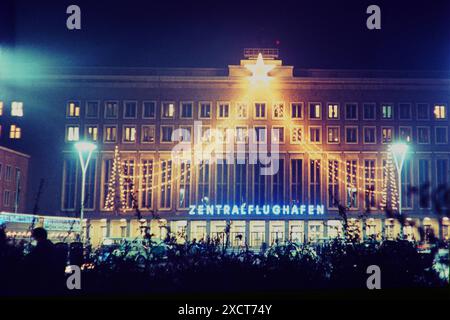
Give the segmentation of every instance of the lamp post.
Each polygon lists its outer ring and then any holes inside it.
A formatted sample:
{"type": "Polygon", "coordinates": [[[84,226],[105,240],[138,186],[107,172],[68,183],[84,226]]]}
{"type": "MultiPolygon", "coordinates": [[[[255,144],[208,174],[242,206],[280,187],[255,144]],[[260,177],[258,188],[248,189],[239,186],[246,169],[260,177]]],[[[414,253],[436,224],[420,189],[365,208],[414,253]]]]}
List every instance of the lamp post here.
{"type": "MultiPolygon", "coordinates": [[[[394,160],[397,171],[398,179],[398,193],[399,197],[398,204],[399,205],[398,209],[399,215],[401,215],[402,203],[402,191],[401,178],[402,170],[404,163],[404,162],[408,148],[408,145],[405,143],[399,142],[392,145],[391,146],[391,150],[394,160]]],[[[401,235],[403,239],[403,226],[401,226],[401,235]]]]}
{"type": "Polygon", "coordinates": [[[81,197],[80,218],[80,240],[82,244],[84,240],[84,233],[82,223],[83,225],[84,215],[85,189],[86,174],[89,162],[91,158],[93,151],[98,147],[94,143],[88,142],[76,142],[75,147],[78,152],[82,173],[81,197]]]}

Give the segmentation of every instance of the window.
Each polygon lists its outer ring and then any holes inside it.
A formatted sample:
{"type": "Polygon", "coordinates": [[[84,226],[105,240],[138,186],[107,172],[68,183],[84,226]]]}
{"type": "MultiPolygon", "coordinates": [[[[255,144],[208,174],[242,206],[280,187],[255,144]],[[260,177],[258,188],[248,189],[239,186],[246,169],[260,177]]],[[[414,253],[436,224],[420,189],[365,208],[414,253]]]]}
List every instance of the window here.
{"type": "Polygon", "coordinates": [[[301,159],[291,159],[291,200],[293,204],[297,204],[298,205],[302,204],[303,190],[303,160],[301,159]]]}
{"type": "Polygon", "coordinates": [[[201,141],[204,142],[211,142],[212,135],[212,131],[210,126],[207,126],[203,125],[199,128],[201,129],[200,132],[201,141]]]}
{"type": "Polygon", "coordinates": [[[376,104],[374,103],[364,103],[363,106],[363,116],[364,120],[375,120],[376,118],[376,112],[375,114],[376,104]]]}
{"type": "Polygon", "coordinates": [[[235,181],[234,188],[233,188],[235,192],[234,197],[236,205],[240,205],[247,202],[247,165],[245,161],[247,160],[243,159],[237,159],[235,165],[235,181]]]}
{"type": "Polygon", "coordinates": [[[402,179],[401,177],[402,183],[401,182],[402,193],[402,208],[411,208],[412,206],[412,171],[411,160],[409,159],[405,159],[403,168],[401,173],[402,179]]]}
{"type": "Polygon", "coordinates": [[[173,126],[161,126],[161,142],[166,143],[172,142],[172,134],[174,129],[173,126]]]}
{"type": "Polygon", "coordinates": [[[272,143],[284,143],[285,141],[285,134],[284,127],[280,126],[273,126],[272,129],[272,133],[271,135],[272,139],[272,143]]]}
{"type": "Polygon", "coordinates": [[[123,142],[128,143],[132,143],[136,142],[136,128],[135,126],[125,125],[127,126],[123,126],[123,142]]]}
{"type": "Polygon", "coordinates": [[[357,160],[347,160],[346,163],[346,203],[348,208],[357,208],[357,198],[358,200],[357,191],[357,160]]]}
{"type": "Polygon", "coordinates": [[[124,185],[123,190],[125,198],[125,205],[126,209],[130,209],[137,205],[135,202],[136,200],[133,193],[134,184],[135,176],[135,161],[132,159],[127,159],[123,161],[123,179],[124,185]]]}
{"type": "Polygon", "coordinates": [[[180,164],[179,191],[179,195],[178,200],[179,204],[179,208],[189,208],[190,204],[191,190],[191,165],[190,161],[182,161],[180,164]]]}
{"type": "Polygon", "coordinates": [[[321,143],[321,127],[310,127],[309,130],[310,141],[311,143],[315,143],[317,144],[321,143]]]}
{"type": "Polygon", "coordinates": [[[180,118],[193,118],[193,102],[181,102],[180,107],[180,118]]]}
{"type": "Polygon", "coordinates": [[[364,130],[364,143],[367,144],[375,144],[376,142],[376,128],[374,127],[365,127],[364,130]]]}
{"type": "Polygon", "coordinates": [[[389,127],[383,127],[382,130],[382,143],[391,143],[393,140],[393,128],[389,127]]]}
{"type": "Polygon", "coordinates": [[[299,102],[293,102],[295,103],[291,103],[291,115],[292,119],[303,119],[303,103],[299,102]]]}
{"type": "Polygon", "coordinates": [[[87,101],[86,104],[86,118],[98,118],[99,114],[99,102],[97,101],[87,101]]]}
{"type": "MultiPolygon", "coordinates": [[[[192,138],[192,127],[190,126],[179,126],[181,127],[177,130],[175,131],[179,132],[178,138],[177,136],[178,141],[185,143],[190,143],[192,138]]],[[[222,139],[221,141],[223,141],[222,139]]]]}
{"type": "Polygon", "coordinates": [[[155,126],[151,125],[143,125],[141,129],[141,141],[144,143],[154,143],[155,141],[155,126]]]}
{"type": "Polygon", "coordinates": [[[229,118],[230,105],[226,102],[218,102],[217,107],[217,118],[220,119],[224,119],[229,118]]]}
{"type": "Polygon", "coordinates": [[[266,117],[266,104],[264,103],[255,103],[255,118],[258,119],[265,119],[266,117]]]}
{"type": "Polygon", "coordinates": [[[173,102],[162,102],[162,118],[165,119],[173,119],[175,115],[175,106],[173,102]]]}
{"type": "Polygon", "coordinates": [[[5,181],[12,181],[12,167],[10,165],[6,165],[5,172],[5,181]]]}
{"type": "Polygon", "coordinates": [[[216,199],[215,199],[217,204],[224,204],[228,203],[228,178],[230,174],[229,166],[223,159],[219,159],[216,168],[216,199]]]}
{"type": "Polygon", "coordinates": [[[200,111],[199,118],[203,119],[207,119],[211,118],[211,103],[209,102],[201,102],[200,105],[200,111]]]}
{"type": "Polygon", "coordinates": [[[429,120],[429,104],[425,103],[418,103],[417,106],[417,119],[420,120],[429,120]]]}
{"type": "Polygon", "coordinates": [[[66,141],[78,141],[79,139],[79,126],[77,125],[71,125],[66,127],[66,141]]]}
{"type": "Polygon", "coordinates": [[[345,128],[346,132],[346,143],[350,144],[354,144],[358,143],[358,128],[356,127],[347,127],[345,128]]]}
{"type": "Polygon", "coordinates": [[[3,166],[1,162],[0,164],[0,180],[2,179],[2,175],[3,173],[2,168],[3,166]]]}
{"type": "Polygon", "coordinates": [[[10,205],[11,194],[9,190],[5,190],[3,196],[3,206],[5,207],[9,207],[10,205]]]}
{"type": "Polygon", "coordinates": [[[412,118],[411,113],[411,104],[409,103],[400,103],[399,106],[399,119],[402,120],[408,120],[412,118]]]}
{"type": "Polygon", "coordinates": [[[265,143],[267,140],[267,130],[265,126],[255,126],[254,128],[255,142],[260,143],[265,143]]]}
{"type": "Polygon", "coordinates": [[[124,113],[123,117],[127,119],[133,119],[137,117],[137,102],[135,101],[125,101],[124,104],[124,113]]]}
{"type": "Polygon", "coordinates": [[[364,160],[364,181],[365,203],[365,208],[370,209],[376,208],[375,195],[375,160],[364,160]]]}
{"type": "Polygon", "coordinates": [[[329,160],[328,163],[328,207],[331,208],[337,208],[339,204],[340,199],[339,196],[339,162],[336,160],[329,160]]]}
{"type": "Polygon", "coordinates": [[[172,160],[160,160],[161,168],[161,174],[160,199],[160,203],[159,207],[162,209],[167,209],[171,208],[171,203],[172,197],[171,199],[172,185],[172,160]]]}
{"type": "Polygon", "coordinates": [[[339,119],[339,105],[337,104],[328,104],[328,119],[339,119]]]}
{"type": "Polygon", "coordinates": [[[85,136],[87,140],[93,141],[97,141],[98,139],[98,126],[96,125],[89,125],[85,127],[85,136]]]}
{"type": "MultiPolygon", "coordinates": [[[[273,203],[278,204],[284,204],[284,172],[285,174],[284,165],[284,161],[283,159],[279,159],[279,163],[278,170],[273,176],[272,194],[273,202],[273,203]]],[[[276,161],[278,160],[273,160],[276,161]]]]}
{"type": "Polygon", "coordinates": [[[141,173],[142,175],[140,180],[141,184],[140,195],[140,208],[149,209],[153,208],[153,160],[149,159],[141,159],[141,173]]]}
{"type": "Polygon", "coordinates": [[[430,129],[427,127],[417,127],[417,140],[419,144],[429,144],[430,142],[430,129]]]}
{"type": "Polygon", "coordinates": [[[435,128],[436,138],[436,144],[447,144],[448,142],[448,128],[446,127],[437,127],[435,128]]]}
{"type": "Polygon", "coordinates": [[[411,127],[400,127],[399,130],[399,138],[401,141],[408,142],[412,141],[412,131],[411,127]]]}
{"type": "Polygon", "coordinates": [[[248,138],[248,130],[246,126],[237,126],[235,130],[236,130],[236,143],[246,143],[248,138]]]}
{"type": "Polygon", "coordinates": [[[328,127],[327,130],[327,140],[329,144],[339,143],[340,139],[340,135],[339,134],[340,127],[328,127]]]}
{"type": "Polygon", "coordinates": [[[273,104],[272,117],[274,119],[283,119],[285,116],[285,104],[282,102],[278,102],[273,104]]]}
{"type": "Polygon", "coordinates": [[[106,210],[106,201],[108,196],[110,179],[111,179],[112,168],[113,160],[111,159],[107,159],[103,161],[102,182],[102,196],[101,205],[103,210],[106,210]]]}
{"type": "Polygon", "coordinates": [[[426,159],[419,159],[418,166],[419,164],[419,207],[422,208],[430,208],[430,196],[431,198],[430,189],[431,185],[430,176],[430,161],[426,159]]]}
{"type": "Polygon", "coordinates": [[[84,201],[85,205],[85,209],[91,210],[94,209],[95,188],[96,170],[96,159],[92,158],[87,169],[86,175],[85,188],[85,197],[84,201]]]}
{"type": "Polygon", "coordinates": [[[116,101],[106,101],[105,104],[105,118],[112,119],[114,119],[118,117],[118,102],[116,101]]]}
{"type": "Polygon", "coordinates": [[[206,204],[207,200],[208,198],[209,200],[209,182],[210,168],[209,161],[205,160],[202,160],[199,165],[198,180],[198,195],[197,193],[198,198],[197,199],[199,204],[206,204]]]}
{"type": "Polygon", "coordinates": [[[21,128],[14,124],[10,126],[10,139],[20,139],[21,137],[21,128]]]}
{"type": "Polygon", "coordinates": [[[0,116],[4,115],[3,114],[3,109],[4,105],[3,101],[0,101],[0,116]]]}
{"type": "MultiPolygon", "coordinates": [[[[80,105],[78,101],[69,101],[67,105],[67,117],[79,117],[80,115],[80,105]]],[[[13,104],[14,106],[14,101],[13,104]]],[[[13,114],[13,109],[12,112],[13,114]]]]}
{"type": "Polygon", "coordinates": [[[290,140],[291,144],[299,144],[303,142],[303,127],[301,126],[292,126],[291,133],[291,138],[290,140]]]}
{"type": "Polygon", "coordinates": [[[62,205],[63,209],[69,210],[73,210],[75,208],[76,194],[76,188],[77,166],[77,159],[64,159],[63,184],[62,205]]]}
{"type": "Polygon", "coordinates": [[[440,104],[436,104],[435,106],[434,104],[434,109],[433,114],[434,112],[434,118],[438,120],[446,119],[447,115],[446,114],[446,105],[440,104]]]}
{"type": "Polygon", "coordinates": [[[247,119],[248,117],[248,107],[247,103],[241,102],[237,102],[236,104],[237,114],[237,118],[240,119],[247,119]]]}
{"type": "Polygon", "coordinates": [[[446,189],[447,188],[449,173],[448,159],[438,159],[436,160],[437,170],[437,185],[438,187],[442,186],[446,189]]]}
{"type": "Polygon", "coordinates": [[[266,178],[267,176],[262,174],[263,167],[261,163],[257,161],[257,163],[253,165],[254,181],[254,201],[256,205],[261,205],[265,204],[266,200],[266,178]]]}
{"type": "Polygon", "coordinates": [[[382,112],[382,119],[393,119],[393,109],[392,105],[388,104],[384,104],[381,106],[382,112]]]}
{"type": "Polygon", "coordinates": [[[312,119],[321,119],[321,104],[319,103],[309,103],[309,118],[312,119]]]}
{"type": "Polygon", "coordinates": [[[317,159],[318,160],[310,160],[310,205],[317,205],[321,203],[321,161],[317,159]]]}
{"type": "Polygon", "coordinates": [[[358,119],[357,104],[355,103],[347,103],[346,106],[345,111],[346,109],[346,119],[349,120],[356,120],[358,119]]]}
{"type": "Polygon", "coordinates": [[[104,134],[103,136],[104,142],[116,142],[117,140],[117,126],[105,126],[104,129],[104,134]]]}
{"type": "Polygon", "coordinates": [[[145,119],[154,119],[156,114],[156,102],[154,101],[144,101],[143,104],[143,110],[142,117],[145,119]]]}
{"type": "Polygon", "coordinates": [[[2,126],[0,123],[0,139],[2,136],[2,126]]]}

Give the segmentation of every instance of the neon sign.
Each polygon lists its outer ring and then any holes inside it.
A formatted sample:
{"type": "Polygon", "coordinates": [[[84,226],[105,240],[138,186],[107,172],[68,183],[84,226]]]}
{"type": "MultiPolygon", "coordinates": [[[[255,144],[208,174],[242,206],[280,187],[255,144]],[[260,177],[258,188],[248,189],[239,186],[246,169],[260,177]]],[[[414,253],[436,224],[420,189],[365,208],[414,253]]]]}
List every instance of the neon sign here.
{"type": "Polygon", "coordinates": [[[258,216],[277,216],[286,218],[296,216],[304,216],[306,215],[311,216],[324,215],[324,205],[250,205],[244,204],[239,206],[237,205],[217,205],[191,205],[189,208],[189,215],[194,216],[227,216],[231,217],[258,216]]]}

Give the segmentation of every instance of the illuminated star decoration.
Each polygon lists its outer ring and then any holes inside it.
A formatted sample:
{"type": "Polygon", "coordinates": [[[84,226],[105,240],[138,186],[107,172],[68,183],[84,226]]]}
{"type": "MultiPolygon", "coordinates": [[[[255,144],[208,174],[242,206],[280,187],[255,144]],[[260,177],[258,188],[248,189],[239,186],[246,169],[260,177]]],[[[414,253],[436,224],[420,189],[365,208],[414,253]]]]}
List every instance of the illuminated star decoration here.
{"type": "Polygon", "coordinates": [[[268,65],[264,64],[264,61],[261,53],[259,53],[255,64],[246,64],[245,67],[252,72],[251,81],[252,82],[254,83],[259,82],[268,82],[269,78],[268,73],[276,66],[272,65],[268,65]]]}

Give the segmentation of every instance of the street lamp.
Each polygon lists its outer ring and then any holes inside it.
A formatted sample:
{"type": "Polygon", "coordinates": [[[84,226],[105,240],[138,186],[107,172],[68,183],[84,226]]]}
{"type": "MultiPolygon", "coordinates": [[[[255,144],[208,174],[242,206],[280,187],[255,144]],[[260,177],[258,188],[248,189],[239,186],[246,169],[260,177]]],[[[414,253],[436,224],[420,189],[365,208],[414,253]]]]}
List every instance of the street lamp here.
{"type": "MultiPolygon", "coordinates": [[[[405,143],[399,142],[391,145],[391,149],[398,175],[398,185],[399,205],[398,209],[399,215],[401,215],[402,201],[402,191],[401,178],[402,170],[407,151],[408,151],[408,145],[405,143]]],[[[401,226],[401,234],[403,237],[403,226],[401,226]]]]}
{"type": "Polygon", "coordinates": [[[86,174],[89,162],[93,151],[98,147],[93,143],[83,141],[85,142],[79,142],[75,143],[75,147],[78,152],[82,173],[81,197],[80,220],[80,240],[83,244],[84,237],[84,233],[82,224],[84,219],[84,212],[85,190],[85,186],[86,174]]]}

